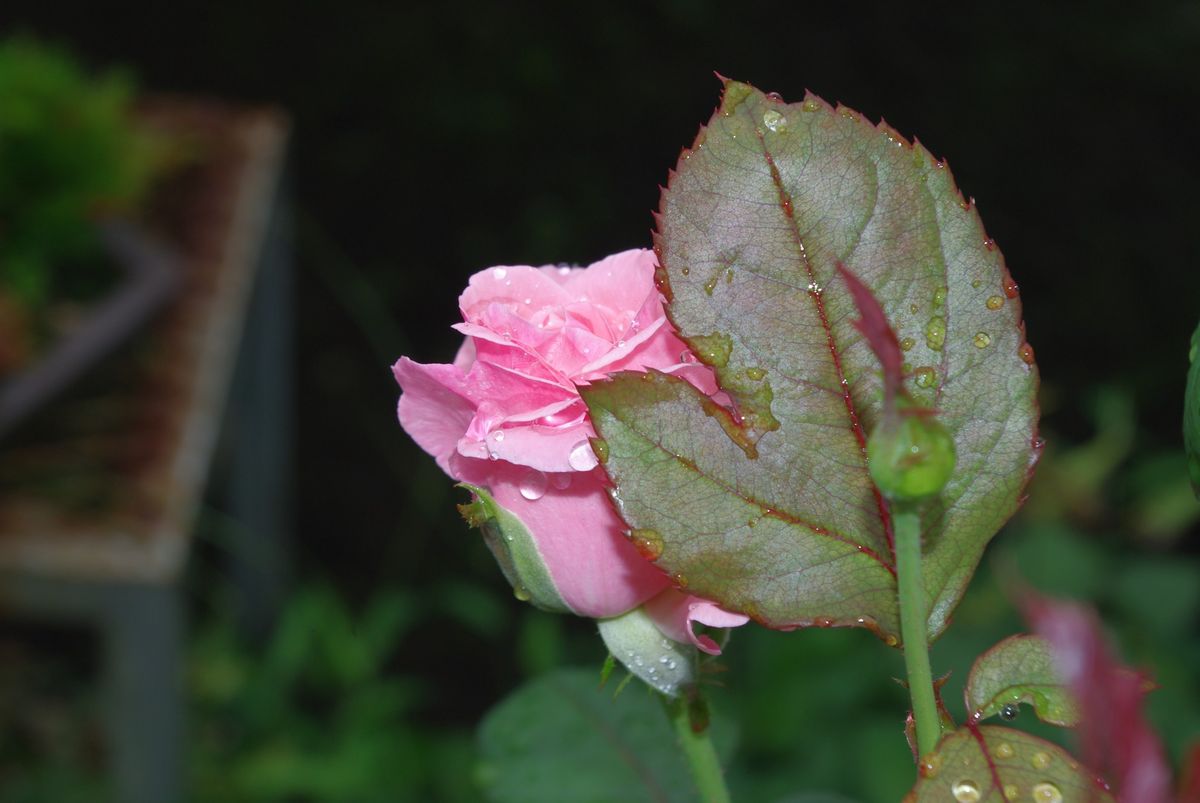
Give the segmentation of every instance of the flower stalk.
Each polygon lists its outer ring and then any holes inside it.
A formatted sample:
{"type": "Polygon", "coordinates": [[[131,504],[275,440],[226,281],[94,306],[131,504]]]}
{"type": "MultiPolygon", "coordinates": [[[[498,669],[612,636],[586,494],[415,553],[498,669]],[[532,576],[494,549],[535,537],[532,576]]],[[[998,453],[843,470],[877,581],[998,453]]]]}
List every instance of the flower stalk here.
{"type": "Polygon", "coordinates": [[[665,711],[670,721],[680,748],[685,757],[702,803],[731,803],[731,799],[715,748],[710,738],[704,699],[693,689],[691,697],[684,695],[674,697],[660,696],[665,711]]]}
{"type": "Polygon", "coordinates": [[[941,725],[937,707],[928,649],[927,628],[928,613],[921,569],[921,556],[920,517],[911,505],[898,504],[893,507],[896,550],[898,591],[904,656],[919,755],[924,756],[935,750],[940,737],[941,725]]]}

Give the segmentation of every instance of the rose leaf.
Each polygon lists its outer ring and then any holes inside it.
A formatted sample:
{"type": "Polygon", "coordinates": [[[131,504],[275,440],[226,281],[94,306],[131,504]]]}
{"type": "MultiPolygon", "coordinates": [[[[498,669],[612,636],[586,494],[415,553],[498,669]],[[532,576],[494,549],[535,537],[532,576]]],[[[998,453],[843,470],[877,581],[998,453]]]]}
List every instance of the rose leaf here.
{"type": "Polygon", "coordinates": [[[1011,719],[1019,703],[1031,704],[1038,717],[1047,723],[1074,728],[1080,719],[1076,701],[1061,679],[1050,644],[1039,636],[1015,635],[1000,642],[977,659],[968,677],[964,694],[969,716],[976,721],[999,714],[1011,719]]]}
{"type": "Polygon", "coordinates": [[[881,364],[860,330],[852,292],[836,273],[842,262],[878,301],[903,350],[903,388],[919,406],[934,409],[954,439],[958,462],[950,483],[923,511],[924,573],[933,636],[943,631],[989,539],[1016,509],[1041,444],[1036,437],[1036,369],[1025,337],[1016,287],[971,203],[960,196],[947,167],[919,144],[812,95],[792,105],[744,84],[727,81],[721,105],[680,160],[663,195],[656,237],[659,287],[668,301],[668,315],[696,355],[715,370],[724,395],[707,400],[685,382],[662,375],[618,375],[583,390],[595,427],[608,446],[606,469],[619,511],[662,568],[691,591],[776,628],[816,625],[866,626],[896,644],[899,630],[890,514],[867,469],[865,443],[883,408],[881,364]]]}
{"type": "Polygon", "coordinates": [[[963,728],[946,735],[933,753],[921,758],[918,782],[904,799],[904,803],[943,803],[948,800],[966,803],[1006,803],[1010,801],[1033,801],[1043,803],[1111,803],[1112,798],[1084,768],[1060,747],[1024,732],[996,726],[963,728]]]}

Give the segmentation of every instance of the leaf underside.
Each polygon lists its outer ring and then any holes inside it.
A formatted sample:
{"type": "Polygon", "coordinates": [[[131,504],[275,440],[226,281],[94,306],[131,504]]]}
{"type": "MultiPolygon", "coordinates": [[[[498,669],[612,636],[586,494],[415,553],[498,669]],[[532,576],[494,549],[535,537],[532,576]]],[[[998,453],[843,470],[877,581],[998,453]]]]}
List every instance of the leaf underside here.
{"type": "Polygon", "coordinates": [[[1044,801],[1058,803],[1111,803],[1112,797],[1100,787],[1081,765],[1060,747],[1024,732],[996,726],[984,726],[976,729],[962,728],[944,737],[933,754],[922,758],[919,779],[904,803],[943,803],[956,800],[984,803],[1005,803],[1009,801],[1044,801]]]}
{"type": "Polygon", "coordinates": [[[1038,636],[1017,635],[1006,639],[984,653],[975,663],[968,678],[964,694],[968,713],[976,721],[997,715],[1005,705],[1023,703],[1031,704],[1039,718],[1051,724],[1072,727],[1079,722],[1078,707],[1074,697],[1062,682],[1049,642],[1038,636]]]}
{"type": "Polygon", "coordinates": [[[656,242],[659,286],[668,300],[668,314],[694,352],[714,369],[733,409],[721,408],[682,381],[659,375],[620,375],[582,390],[596,428],[610,448],[606,466],[619,510],[642,541],[662,546],[656,562],[686,588],[773,627],[861,625],[896,643],[899,632],[890,513],[866,471],[865,438],[881,414],[881,366],[852,322],[857,318],[850,292],[834,275],[841,260],[877,296],[905,351],[905,388],[919,404],[936,408],[955,440],[959,468],[941,496],[924,509],[925,577],[932,635],[943,630],[990,537],[1013,512],[1036,458],[1036,371],[1024,333],[1015,286],[972,205],[961,198],[945,165],[889,129],[810,95],[800,104],[785,104],[744,84],[727,82],[721,106],[680,161],[663,196],[656,242]]]}

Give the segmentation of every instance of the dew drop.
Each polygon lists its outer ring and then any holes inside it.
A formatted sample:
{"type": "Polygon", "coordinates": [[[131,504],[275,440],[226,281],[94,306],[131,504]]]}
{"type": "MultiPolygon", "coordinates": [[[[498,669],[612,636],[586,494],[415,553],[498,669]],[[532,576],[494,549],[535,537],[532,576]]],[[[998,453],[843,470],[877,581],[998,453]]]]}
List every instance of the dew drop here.
{"type": "Polygon", "coordinates": [[[1014,748],[1009,743],[1003,742],[996,746],[995,751],[994,751],[997,758],[1006,760],[1012,758],[1015,753],[1014,748]]]}
{"type": "MultiPolygon", "coordinates": [[[[942,766],[942,759],[940,755],[936,753],[931,753],[923,758],[919,767],[919,774],[925,778],[936,778],[940,771],[942,766]]],[[[895,638],[889,635],[889,641],[895,638]]]]}
{"type": "Polygon", "coordinates": [[[718,282],[718,277],[714,276],[704,283],[703,287],[705,292],[708,296],[712,296],[715,288],[718,282]]]}
{"type": "Polygon", "coordinates": [[[982,282],[980,279],[974,279],[971,283],[972,288],[978,289],[981,286],[982,282]]]}
{"type": "Polygon", "coordinates": [[[732,284],[734,276],[734,272],[732,267],[725,272],[725,278],[726,284],[732,284]]]}
{"type": "Polygon", "coordinates": [[[496,431],[493,435],[494,440],[498,443],[503,441],[505,437],[505,433],[502,431],[496,431]]]}
{"type": "Polygon", "coordinates": [[[1061,803],[1063,797],[1061,792],[1058,787],[1051,783],[1043,782],[1034,786],[1032,790],[1032,799],[1037,803],[1061,803]]]}
{"type": "Polygon", "coordinates": [[[1016,282],[1010,277],[1006,277],[1003,286],[1004,293],[1008,299],[1015,299],[1019,293],[1019,288],[1016,282]]]}
{"type": "Polygon", "coordinates": [[[809,99],[804,102],[801,109],[806,112],[814,112],[819,111],[820,105],[816,100],[809,99]]]}
{"type": "Polygon", "coordinates": [[[906,337],[900,340],[900,346],[903,351],[909,351],[915,346],[916,342],[914,338],[910,337],[906,337]]]}
{"type": "Polygon", "coordinates": [[[1003,307],[1005,301],[1004,297],[997,295],[991,295],[986,301],[986,307],[990,310],[998,310],[1003,307]]]}
{"type": "Polygon", "coordinates": [[[982,349],[987,347],[991,341],[991,337],[985,332],[981,332],[976,333],[973,339],[973,343],[976,348],[982,349]]]}
{"type": "Polygon", "coordinates": [[[632,529],[629,534],[629,538],[641,556],[649,560],[656,560],[661,556],[663,549],[663,540],[661,535],[653,529],[632,529]]]}
{"type": "Polygon", "coordinates": [[[1019,796],[1019,787],[1014,784],[1008,784],[1003,787],[1003,793],[1007,801],[1016,801],[1019,796]]]}
{"type": "Polygon", "coordinates": [[[782,132],[787,130],[788,121],[785,116],[772,108],[763,114],[763,122],[765,126],[773,132],[782,132]]]}
{"type": "Polygon", "coordinates": [[[1019,713],[1019,706],[1012,703],[1008,703],[1003,706],[1000,711],[999,714],[1002,719],[1006,721],[1012,721],[1016,719],[1019,713]]]}
{"type": "Polygon", "coordinates": [[[533,302],[531,297],[526,297],[523,301],[524,304],[529,305],[533,302]]]}
{"type": "Polygon", "coordinates": [[[524,602],[530,601],[531,597],[529,590],[521,586],[516,586],[513,590],[514,597],[518,600],[524,602]]]}
{"type": "Polygon", "coordinates": [[[1040,450],[1044,448],[1046,443],[1044,438],[1040,436],[1035,435],[1031,440],[1031,447],[1036,450],[1040,450]]]}
{"type": "Polygon", "coordinates": [[[498,280],[501,280],[505,278],[507,274],[507,270],[502,267],[497,267],[492,270],[493,277],[498,280]]]}
{"type": "Polygon", "coordinates": [[[927,366],[920,366],[915,371],[915,381],[918,387],[925,388],[933,387],[936,382],[936,372],[934,368],[927,366]]]}
{"type": "Polygon", "coordinates": [[[668,670],[673,671],[677,668],[677,662],[673,659],[669,659],[666,665],[668,670]]]}
{"type": "Polygon", "coordinates": [[[1027,343],[1023,343],[1018,350],[1018,355],[1022,361],[1031,366],[1035,361],[1034,352],[1032,347],[1027,343]]]}
{"type": "Polygon", "coordinates": [[[912,303],[909,308],[911,313],[916,314],[919,310],[919,304],[912,303]]]}
{"type": "Polygon", "coordinates": [[[1031,760],[1031,764],[1033,768],[1041,770],[1047,769],[1050,765],[1052,760],[1050,754],[1044,751],[1040,751],[1035,753],[1031,760]]]}
{"type": "Polygon", "coordinates": [[[548,478],[544,473],[536,469],[531,469],[524,476],[519,484],[519,491],[522,497],[530,501],[535,501],[541,498],[545,495],[548,485],[548,478]]]}
{"type": "Polygon", "coordinates": [[[690,273],[690,269],[688,266],[684,266],[680,269],[681,275],[687,277],[690,273]]]}
{"type": "Polygon", "coordinates": [[[932,299],[934,307],[940,307],[944,305],[948,294],[948,288],[945,286],[939,286],[935,291],[932,299]]]}
{"type": "Polygon", "coordinates": [[[686,589],[689,583],[687,576],[681,573],[673,573],[669,576],[671,580],[678,589],[686,589]]]}
{"type": "Polygon", "coordinates": [[[890,647],[895,647],[899,644],[899,640],[896,636],[892,634],[888,634],[885,638],[885,644],[890,647]]]}
{"type": "Polygon", "coordinates": [[[811,281],[807,286],[807,291],[811,294],[816,296],[820,296],[823,292],[822,287],[815,281],[811,281]]]}
{"type": "Polygon", "coordinates": [[[907,375],[912,373],[912,366],[910,362],[904,361],[906,362],[902,362],[901,367],[902,374],[907,375]]]}
{"type": "Polygon", "coordinates": [[[669,656],[664,655],[659,658],[659,663],[666,665],[670,662],[669,656]]]}
{"type": "Polygon", "coordinates": [[[940,351],[944,345],[946,333],[946,326],[944,318],[940,316],[933,316],[928,320],[925,330],[926,341],[927,345],[931,350],[940,351]]]}
{"type": "Polygon", "coordinates": [[[556,472],[550,475],[550,483],[556,490],[564,490],[570,486],[572,479],[570,472],[556,472]]]}
{"type": "Polygon", "coordinates": [[[607,464],[609,455],[609,446],[606,440],[599,438],[595,438],[590,441],[593,451],[598,461],[602,464],[607,464]]]}
{"type": "Polygon", "coordinates": [[[588,441],[584,440],[577,443],[572,449],[568,456],[568,462],[571,467],[578,471],[589,471],[597,465],[598,461],[588,441]]]}
{"type": "Polygon", "coordinates": [[[951,788],[954,799],[960,803],[978,803],[982,796],[979,788],[973,781],[967,780],[961,780],[954,783],[951,788]]]}
{"type": "Polygon", "coordinates": [[[745,372],[748,378],[754,381],[761,381],[766,376],[767,372],[766,370],[760,367],[748,367],[745,372]]]}
{"type": "Polygon", "coordinates": [[[984,238],[983,243],[984,247],[989,251],[993,251],[996,247],[994,239],[988,238],[984,238]]]}

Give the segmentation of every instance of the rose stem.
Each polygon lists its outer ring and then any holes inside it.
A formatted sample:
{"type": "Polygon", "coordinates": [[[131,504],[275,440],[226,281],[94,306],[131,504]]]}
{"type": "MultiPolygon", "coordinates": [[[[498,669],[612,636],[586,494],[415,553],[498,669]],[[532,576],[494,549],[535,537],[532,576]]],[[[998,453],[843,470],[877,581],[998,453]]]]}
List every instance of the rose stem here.
{"type": "Polygon", "coordinates": [[[908,685],[912,701],[918,753],[921,757],[935,750],[940,737],[941,726],[936,704],[927,640],[927,605],[921,573],[921,551],[920,518],[916,511],[910,507],[894,504],[893,508],[901,630],[908,685]]]}
{"type": "Polygon", "coordinates": [[[689,701],[685,696],[670,698],[662,696],[662,703],[675,732],[678,743],[687,760],[694,781],[704,803],[730,803],[730,797],[716,751],[709,736],[710,729],[707,725],[698,732],[693,729],[689,701]]]}

